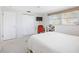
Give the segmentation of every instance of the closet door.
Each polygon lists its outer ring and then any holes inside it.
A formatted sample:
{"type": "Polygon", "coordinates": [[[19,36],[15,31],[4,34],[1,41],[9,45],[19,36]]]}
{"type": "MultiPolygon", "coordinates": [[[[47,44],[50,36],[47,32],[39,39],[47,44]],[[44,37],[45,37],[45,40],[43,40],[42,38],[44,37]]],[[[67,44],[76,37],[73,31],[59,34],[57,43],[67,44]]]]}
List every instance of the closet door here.
{"type": "Polygon", "coordinates": [[[2,37],[2,16],[1,7],[0,9],[0,41],[2,37]]]}
{"type": "Polygon", "coordinates": [[[30,15],[21,15],[19,14],[17,18],[17,37],[23,37],[27,35],[31,35],[35,33],[35,17],[30,15]]]}
{"type": "Polygon", "coordinates": [[[12,12],[4,12],[3,19],[3,38],[4,40],[16,38],[16,13],[12,12]]]}
{"type": "Polygon", "coordinates": [[[23,31],[23,35],[30,35],[34,34],[35,30],[35,17],[33,16],[27,15],[23,15],[22,18],[22,25],[23,31]]]}

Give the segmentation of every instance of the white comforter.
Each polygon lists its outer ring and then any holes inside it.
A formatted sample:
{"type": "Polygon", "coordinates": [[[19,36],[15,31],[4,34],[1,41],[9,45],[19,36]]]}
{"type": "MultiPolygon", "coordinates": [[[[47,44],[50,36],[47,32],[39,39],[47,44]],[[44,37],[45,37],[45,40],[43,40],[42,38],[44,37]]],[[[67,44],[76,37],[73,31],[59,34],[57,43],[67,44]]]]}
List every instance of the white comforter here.
{"type": "Polygon", "coordinates": [[[63,51],[63,53],[68,52],[68,53],[72,52],[76,52],[74,53],[79,52],[79,37],[78,36],[74,36],[61,33],[55,32],[46,32],[48,33],[44,33],[31,36],[31,37],[28,41],[28,49],[30,49],[34,52],[39,53],[50,53],[55,52],[60,53],[58,52],[62,53],[63,51]]]}

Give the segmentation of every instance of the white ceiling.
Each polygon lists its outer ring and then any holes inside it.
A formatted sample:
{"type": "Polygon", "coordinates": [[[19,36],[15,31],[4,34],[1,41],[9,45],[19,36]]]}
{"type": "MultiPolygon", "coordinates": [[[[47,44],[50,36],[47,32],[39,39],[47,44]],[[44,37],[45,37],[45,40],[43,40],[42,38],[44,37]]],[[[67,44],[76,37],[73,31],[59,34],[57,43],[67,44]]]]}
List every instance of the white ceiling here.
{"type": "Polygon", "coordinates": [[[46,13],[51,13],[59,11],[66,9],[72,8],[76,6],[6,6],[5,8],[12,10],[19,11],[19,12],[23,12],[28,13],[25,11],[31,11],[31,13],[43,14],[46,13]]]}

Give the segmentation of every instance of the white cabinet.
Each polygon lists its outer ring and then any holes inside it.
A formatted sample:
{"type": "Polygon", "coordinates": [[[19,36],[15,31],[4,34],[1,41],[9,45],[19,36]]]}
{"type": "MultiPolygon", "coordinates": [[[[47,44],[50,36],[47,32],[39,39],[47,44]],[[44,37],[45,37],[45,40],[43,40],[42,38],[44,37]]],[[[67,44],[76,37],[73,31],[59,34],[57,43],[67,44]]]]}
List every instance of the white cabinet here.
{"type": "Polygon", "coordinates": [[[12,12],[3,12],[3,22],[2,26],[3,28],[2,27],[3,31],[3,38],[4,40],[9,39],[17,38],[16,37],[16,13],[12,12]]]}

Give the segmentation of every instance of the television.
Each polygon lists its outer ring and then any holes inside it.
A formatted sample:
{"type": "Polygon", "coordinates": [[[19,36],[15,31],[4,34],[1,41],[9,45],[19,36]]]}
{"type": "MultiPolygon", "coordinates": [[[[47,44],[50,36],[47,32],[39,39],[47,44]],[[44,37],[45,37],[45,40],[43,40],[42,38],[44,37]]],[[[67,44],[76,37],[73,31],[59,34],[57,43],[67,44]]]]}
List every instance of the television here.
{"type": "Polygon", "coordinates": [[[36,17],[36,21],[42,21],[42,17],[36,17]]]}

